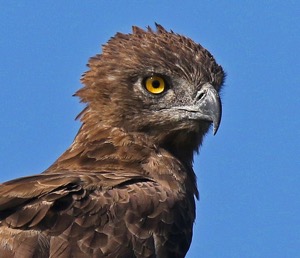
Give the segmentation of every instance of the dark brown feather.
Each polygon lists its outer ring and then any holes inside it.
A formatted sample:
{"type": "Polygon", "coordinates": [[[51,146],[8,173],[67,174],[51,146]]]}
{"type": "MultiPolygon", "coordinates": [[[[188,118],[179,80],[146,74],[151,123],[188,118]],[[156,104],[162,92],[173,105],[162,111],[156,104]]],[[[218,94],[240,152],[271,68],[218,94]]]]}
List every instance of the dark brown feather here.
{"type": "Polygon", "coordinates": [[[59,159],[42,174],[13,180],[0,185],[0,249],[1,257],[53,257],[57,258],[76,257],[84,258],[91,257],[131,258],[138,257],[184,257],[190,245],[195,214],[195,204],[194,197],[198,197],[195,174],[192,168],[193,154],[198,148],[211,122],[185,119],[171,111],[174,106],[183,106],[192,99],[205,83],[210,83],[219,92],[224,79],[224,72],[207,50],[186,37],[167,31],[157,23],[155,32],[149,27],[147,31],[134,26],[132,35],[117,33],[103,48],[103,53],[90,59],[89,64],[89,71],[85,73],[82,79],[84,87],[75,94],[88,106],[79,115],[82,125],[72,145],[59,159]],[[174,91],[163,100],[145,93],[140,84],[143,78],[154,74],[165,76],[173,83],[174,91]]]}

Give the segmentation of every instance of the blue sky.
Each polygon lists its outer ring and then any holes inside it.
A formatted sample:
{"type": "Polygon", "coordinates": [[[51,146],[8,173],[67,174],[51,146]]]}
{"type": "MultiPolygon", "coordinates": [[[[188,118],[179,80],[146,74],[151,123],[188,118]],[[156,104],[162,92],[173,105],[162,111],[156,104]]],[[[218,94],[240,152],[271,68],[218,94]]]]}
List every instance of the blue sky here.
{"type": "Polygon", "coordinates": [[[192,245],[187,257],[225,258],[240,257],[300,257],[300,76],[300,1],[294,1],[96,1],[0,1],[0,135],[0,182],[17,177],[39,173],[48,167],[71,143],[79,127],[79,122],[73,120],[83,107],[72,94],[81,87],[79,80],[82,73],[87,70],[86,65],[88,58],[100,52],[100,46],[118,31],[130,33],[132,24],[144,27],[158,22],[166,28],[187,36],[209,49],[228,74],[223,93],[223,119],[217,135],[208,134],[199,155],[195,159],[195,169],[197,173],[200,199],[197,203],[197,217],[192,245]]]}

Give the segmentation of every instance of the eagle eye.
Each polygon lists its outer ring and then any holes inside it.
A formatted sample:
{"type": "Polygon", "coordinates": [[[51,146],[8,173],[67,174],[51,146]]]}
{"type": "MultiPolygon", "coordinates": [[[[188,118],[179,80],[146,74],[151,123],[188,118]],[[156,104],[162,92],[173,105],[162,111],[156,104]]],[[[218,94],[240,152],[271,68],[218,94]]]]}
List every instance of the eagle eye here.
{"type": "Polygon", "coordinates": [[[164,92],[167,88],[167,84],[165,80],[160,76],[149,76],[151,77],[147,77],[144,81],[144,85],[147,91],[153,94],[159,94],[164,92]]]}

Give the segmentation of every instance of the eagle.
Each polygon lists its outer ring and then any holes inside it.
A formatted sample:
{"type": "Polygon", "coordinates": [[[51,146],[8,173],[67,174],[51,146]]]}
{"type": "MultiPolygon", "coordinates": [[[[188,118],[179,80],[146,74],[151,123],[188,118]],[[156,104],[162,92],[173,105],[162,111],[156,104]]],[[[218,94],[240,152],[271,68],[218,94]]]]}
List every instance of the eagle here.
{"type": "Polygon", "coordinates": [[[90,58],[88,65],[88,71],[83,74],[81,80],[83,87],[74,94],[85,104],[85,108],[77,117],[81,122],[81,126],[72,144],[49,168],[40,174],[14,179],[0,185],[0,257],[5,258],[88,258],[92,257],[125,258],[184,258],[191,244],[195,215],[195,200],[198,196],[195,174],[193,170],[193,156],[198,150],[206,133],[212,125],[215,134],[220,124],[222,109],[219,93],[224,81],[225,75],[223,69],[206,49],[189,38],[165,29],[160,24],[155,24],[155,29],[148,27],[144,30],[134,25],[130,34],[118,33],[102,46],[102,53],[90,58]]]}

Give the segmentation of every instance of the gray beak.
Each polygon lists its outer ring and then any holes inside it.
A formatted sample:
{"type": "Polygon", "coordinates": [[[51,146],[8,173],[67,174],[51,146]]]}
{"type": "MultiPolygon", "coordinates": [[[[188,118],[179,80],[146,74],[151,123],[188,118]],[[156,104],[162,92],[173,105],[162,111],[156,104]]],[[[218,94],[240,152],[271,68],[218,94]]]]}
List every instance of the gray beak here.
{"type": "Polygon", "coordinates": [[[197,108],[198,114],[197,114],[199,119],[210,121],[213,123],[213,134],[215,135],[217,132],[221,121],[222,113],[222,106],[220,98],[218,93],[211,84],[207,83],[202,86],[203,87],[199,91],[196,96],[195,103],[194,103],[197,108]]]}

